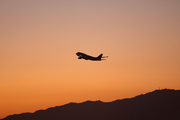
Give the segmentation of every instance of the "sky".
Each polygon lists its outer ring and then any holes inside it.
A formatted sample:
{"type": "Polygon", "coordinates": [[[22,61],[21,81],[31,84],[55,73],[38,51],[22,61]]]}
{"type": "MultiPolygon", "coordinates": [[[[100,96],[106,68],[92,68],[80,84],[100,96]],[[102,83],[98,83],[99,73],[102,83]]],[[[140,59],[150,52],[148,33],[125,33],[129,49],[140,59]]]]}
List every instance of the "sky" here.
{"type": "Polygon", "coordinates": [[[110,102],[118,99],[129,98],[158,89],[180,89],[180,12],[180,0],[37,0],[0,0],[0,97],[0,118],[4,118],[8,115],[26,112],[34,112],[37,110],[62,105],[71,102],[83,102],[89,100],[100,100],[104,102],[110,102]],[[102,53],[106,56],[110,56],[105,61],[97,61],[79,60],[75,52],[82,52],[93,56],[97,56],[102,53]]]}

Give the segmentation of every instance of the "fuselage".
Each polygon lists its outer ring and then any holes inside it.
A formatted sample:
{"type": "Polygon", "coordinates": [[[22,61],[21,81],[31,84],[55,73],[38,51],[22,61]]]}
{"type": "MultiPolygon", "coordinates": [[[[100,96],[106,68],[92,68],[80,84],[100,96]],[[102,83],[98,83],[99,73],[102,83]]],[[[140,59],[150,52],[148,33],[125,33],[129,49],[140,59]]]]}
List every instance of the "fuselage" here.
{"type": "Polygon", "coordinates": [[[93,57],[89,55],[79,52],[77,52],[76,55],[80,57],[77,58],[80,59],[91,60],[96,61],[101,61],[101,57],[93,57]]]}

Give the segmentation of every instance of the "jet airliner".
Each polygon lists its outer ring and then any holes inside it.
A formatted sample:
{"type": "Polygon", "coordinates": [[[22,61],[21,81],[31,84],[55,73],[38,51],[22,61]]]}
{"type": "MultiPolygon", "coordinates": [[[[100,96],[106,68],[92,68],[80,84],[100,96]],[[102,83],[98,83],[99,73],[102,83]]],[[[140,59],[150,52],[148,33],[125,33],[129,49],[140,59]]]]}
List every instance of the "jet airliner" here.
{"type": "Polygon", "coordinates": [[[103,57],[103,54],[101,54],[97,57],[95,57],[85,54],[81,52],[77,52],[76,54],[78,57],[78,59],[83,59],[88,60],[97,61],[106,60],[101,58],[106,58],[109,56],[105,56],[103,57]]]}

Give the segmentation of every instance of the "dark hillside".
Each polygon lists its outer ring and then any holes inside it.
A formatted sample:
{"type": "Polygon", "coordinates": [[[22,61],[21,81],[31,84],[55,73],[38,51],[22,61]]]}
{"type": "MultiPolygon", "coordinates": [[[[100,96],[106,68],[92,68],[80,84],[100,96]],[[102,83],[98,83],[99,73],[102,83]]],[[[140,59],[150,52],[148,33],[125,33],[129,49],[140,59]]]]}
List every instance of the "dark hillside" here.
{"type": "Polygon", "coordinates": [[[163,90],[156,90],[152,92],[137,96],[133,98],[127,99],[117,100],[112,102],[106,103],[99,101],[88,101],[81,103],[71,103],[61,106],[54,107],[43,110],[36,111],[35,113],[24,113],[17,115],[11,115],[1,120],[180,120],[180,90],[175,90],[165,89],[163,90]]]}

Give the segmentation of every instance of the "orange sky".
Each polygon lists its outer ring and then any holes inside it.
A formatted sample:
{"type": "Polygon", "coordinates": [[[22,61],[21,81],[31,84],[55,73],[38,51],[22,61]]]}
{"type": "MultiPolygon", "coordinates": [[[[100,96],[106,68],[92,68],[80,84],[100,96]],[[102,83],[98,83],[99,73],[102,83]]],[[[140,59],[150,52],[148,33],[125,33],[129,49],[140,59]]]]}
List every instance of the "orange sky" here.
{"type": "Polygon", "coordinates": [[[82,102],[88,100],[99,100],[107,102],[127,97],[131,97],[161,88],[180,89],[180,13],[180,0],[150,0],[148,1],[140,0],[71,0],[2,0],[0,2],[0,83],[0,119],[11,114],[26,112],[33,112],[37,110],[64,104],[71,102],[82,102]],[[81,60],[77,59],[76,52],[83,52],[93,56],[97,56],[101,53],[110,57],[107,60],[99,62],[81,60]]]}

